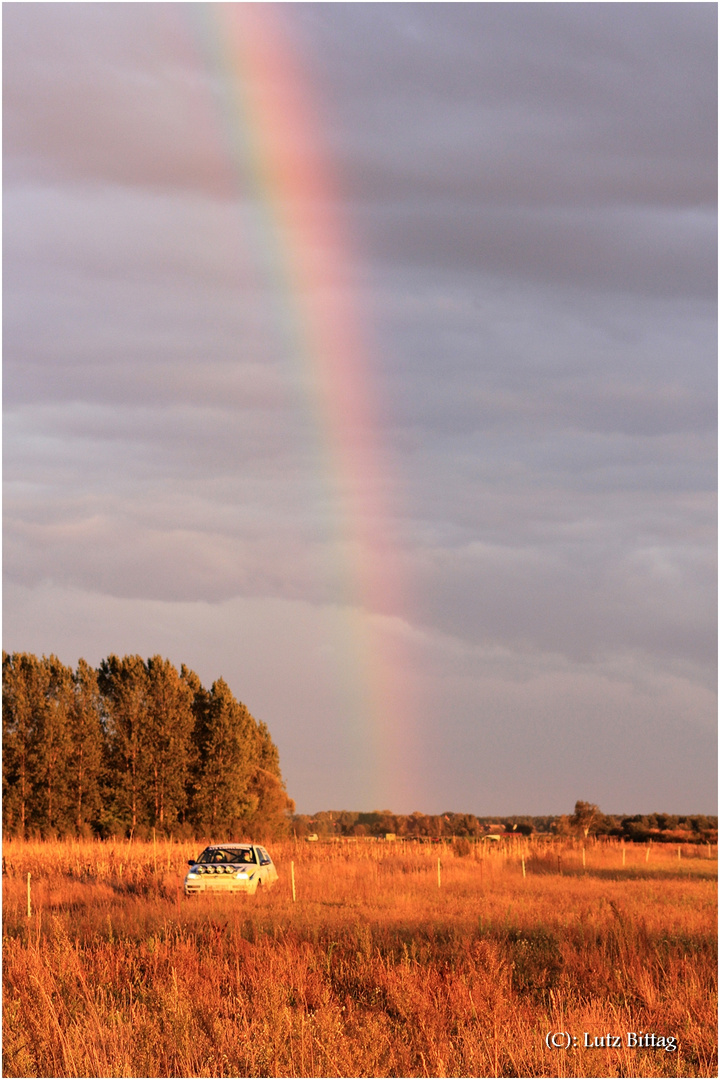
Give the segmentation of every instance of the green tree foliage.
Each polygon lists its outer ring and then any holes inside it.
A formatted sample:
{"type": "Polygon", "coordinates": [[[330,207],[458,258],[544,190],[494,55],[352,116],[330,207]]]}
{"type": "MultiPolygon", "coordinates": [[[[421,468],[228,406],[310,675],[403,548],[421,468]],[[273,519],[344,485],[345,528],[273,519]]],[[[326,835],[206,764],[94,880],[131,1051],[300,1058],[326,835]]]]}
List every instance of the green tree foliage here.
{"type": "Polygon", "coordinates": [[[148,693],[146,668],[141,656],[127,656],[121,659],[113,654],[99,664],[99,683],[106,740],[108,766],[106,780],[106,790],[109,797],[104,817],[106,822],[120,822],[129,828],[130,836],[134,835],[139,825],[146,825],[146,784],[151,750],[148,740],[148,693]]]}
{"type": "Polygon", "coordinates": [[[185,802],[190,742],[194,723],[192,690],[170,662],[156,655],[148,661],[146,666],[147,684],[147,715],[145,740],[148,750],[149,795],[151,802],[148,808],[150,820],[154,827],[164,830],[176,822],[185,802]]]}
{"type": "Polygon", "coordinates": [[[259,767],[251,778],[248,789],[250,804],[248,819],[248,832],[251,837],[259,839],[277,839],[287,834],[289,830],[289,816],[294,812],[295,806],[294,801],[289,798],[281,778],[273,773],[259,767]]]}
{"type": "Polygon", "coordinates": [[[44,688],[40,663],[34,655],[23,653],[3,654],[3,829],[25,837],[32,822],[34,778],[33,773],[33,762],[39,713],[44,704],[44,688]]]}
{"type": "Polygon", "coordinates": [[[6,831],[24,836],[33,831],[48,836],[75,831],[83,832],[96,816],[100,803],[99,783],[102,767],[103,748],[98,707],[96,673],[81,659],[76,675],[54,656],[38,658],[31,654],[3,654],[3,826],[6,831]]]}
{"type": "Polygon", "coordinates": [[[469,814],[463,814],[459,815],[453,815],[453,834],[457,836],[470,837],[476,837],[480,835],[480,825],[477,818],[469,814]]]}
{"type": "Polygon", "coordinates": [[[268,839],[275,839],[287,834],[289,827],[289,818],[296,808],[293,800],[289,798],[282,779],[279,761],[279,753],[264,722],[259,722],[254,732],[255,744],[255,767],[249,779],[248,788],[249,806],[248,810],[249,830],[254,837],[268,839]]]}
{"type": "Polygon", "coordinates": [[[257,767],[281,779],[281,775],[278,750],[272,739],[265,723],[261,721],[257,725],[256,735],[257,753],[257,767]]]}
{"type": "Polygon", "coordinates": [[[251,719],[246,709],[237,702],[223,678],[213,684],[198,718],[194,738],[198,753],[197,758],[192,817],[197,824],[213,832],[223,823],[234,822],[248,809],[247,789],[254,765],[255,742],[251,719]]]}
{"type": "Polygon", "coordinates": [[[576,802],[574,812],[570,820],[571,825],[586,837],[592,832],[597,831],[597,827],[603,816],[596,805],[579,800],[576,802]]]}
{"type": "Polygon", "coordinates": [[[199,820],[197,813],[197,794],[200,789],[200,752],[199,741],[205,729],[209,698],[209,693],[202,684],[196,673],[183,664],[180,671],[180,677],[190,691],[191,699],[192,728],[189,746],[185,779],[185,798],[183,807],[180,812],[180,821],[189,827],[199,820]]]}
{"type": "Polygon", "coordinates": [[[266,725],[255,721],[245,706],[236,700],[224,680],[219,679],[212,686],[209,694],[203,694],[196,685],[194,699],[196,722],[193,740],[197,749],[191,816],[193,821],[211,831],[216,831],[220,822],[232,822],[236,830],[241,829],[248,835],[270,838],[285,834],[288,828],[289,816],[294,810],[294,804],[285,791],[279,764],[279,754],[266,725]]]}
{"type": "Polygon", "coordinates": [[[277,749],[265,724],[257,722],[221,678],[207,692],[194,672],[184,666],[179,671],[163,657],[108,656],[96,670],[81,659],[75,672],[54,657],[3,653],[3,827],[9,834],[102,834],[146,835],[151,828],[169,834],[193,831],[203,834],[274,837],[286,833],[294,805],[284,788],[277,749]]]}
{"type": "Polygon", "coordinates": [[[425,815],[418,811],[408,815],[394,815],[387,811],[362,812],[342,810],[319,811],[312,817],[300,814],[292,817],[291,830],[298,838],[315,833],[321,838],[362,836],[381,837],[392,832],[400,839],[436,839],[463,838],[471,842],[491,833],[504,835],[508,838],[541,834],[570,838],[584,835],[585,827],[596,836],[623,837],[627,840],[696,843],[717,843],[717,817],[698,815],[680,817],[664,814],[636,815],[631,818],[604,814],[591,804],[579,803],[576,807],[577,819],[574,815],[497,818],[477,817],[473,815],[450,812],[440,815],[425,815]],[[674,826],[663,830],[659,825],[674,826]]]}
{"type": "Polygon", "coordinates": [[[74,689],[73,706],[71,710],[69,728],[71,747],[68,757],[68,771],[67,784],[75,831],[79,835],[86,835],[91,829],[92,823],[98,819],[102,803],[100,785],[103,767],[103,733],[100,721],[101,714],[97,672],[82,658],[73,677],[74,689]]]}
{"type": "Polygon", "coordinates": [[[41,694],[36,713],[36,725],[32,759],[34,777],[35,815],[44,835],[48,836],[68,831],[68,816],[71,811],[68,778],[71,749],[71,721],[74,705],[74,682],[72,670],[64,665],[53,655],[40,661],[41,694]]]}

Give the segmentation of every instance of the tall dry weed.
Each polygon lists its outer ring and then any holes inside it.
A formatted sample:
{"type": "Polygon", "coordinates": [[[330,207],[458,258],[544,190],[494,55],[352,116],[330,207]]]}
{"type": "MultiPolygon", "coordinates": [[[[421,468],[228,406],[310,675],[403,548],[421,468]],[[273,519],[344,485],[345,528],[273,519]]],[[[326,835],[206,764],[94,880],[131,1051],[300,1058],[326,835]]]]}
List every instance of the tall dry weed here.
{"type": "Polygon", "coordinates": [[[183,897],[180,888],[187,860],[197,844],[4,844],[4,1072],[15,1076],[716,1076],[716,851],[627,848],[624,867],[618,846],[588,845],[583,869],[581,845],[520,841],[507,847],[461,854],[450,848],[411,844],[283,844],[273,850],[282,879],[274,890],[256,897],[183,897]],[[678,1051],[627,1047],[627,1031],[676,1037],[678,1051]],[[547,1047],[547,1032],[567,1032],[580,1043],[567,1050],[547,1047]],[[621,1035],[622,1047],[585,1048],[585,1036],[621,1035]],[[295,864],[297,903],[291,901],[289,861],[295,864]],[[31,873],[33,914],[27,918],[27,872],[31,873]]]}

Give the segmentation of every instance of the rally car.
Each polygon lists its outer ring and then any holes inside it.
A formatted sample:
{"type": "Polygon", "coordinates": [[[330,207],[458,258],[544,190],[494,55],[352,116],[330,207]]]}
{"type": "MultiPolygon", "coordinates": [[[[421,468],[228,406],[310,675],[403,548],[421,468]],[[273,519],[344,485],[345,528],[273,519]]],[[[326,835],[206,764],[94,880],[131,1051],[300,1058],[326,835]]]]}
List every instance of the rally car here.
{"type": "Polygon", "coordinates": [[[184,887],[186,896],[207,892],[243,892],[254,895],[259,887],[269,887],[278,880],[278,874],[271,858],[264,847],[248,843],[229,843],[207,846],[196,859],[188,860],[189,871],[185,879],[184,887]]]}

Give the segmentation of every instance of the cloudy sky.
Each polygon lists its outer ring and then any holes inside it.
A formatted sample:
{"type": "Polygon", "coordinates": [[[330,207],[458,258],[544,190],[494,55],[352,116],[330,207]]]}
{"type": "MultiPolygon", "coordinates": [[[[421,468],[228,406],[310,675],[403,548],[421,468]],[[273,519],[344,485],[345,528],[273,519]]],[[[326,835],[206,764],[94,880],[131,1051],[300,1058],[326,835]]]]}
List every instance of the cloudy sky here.
{"type": "Polygon", "coordinates": [[[714,4],[332,4],[251,5],[6,3],[4,7],[4,647],[96,662],[110,653],[161,654],[194,668],[207,685],[221,675],[277,740],[288,788],[301,812],[332,808],[491,814],[568,812],[579,797],[612,812],[715,811],[716,8],[714,4]]]}

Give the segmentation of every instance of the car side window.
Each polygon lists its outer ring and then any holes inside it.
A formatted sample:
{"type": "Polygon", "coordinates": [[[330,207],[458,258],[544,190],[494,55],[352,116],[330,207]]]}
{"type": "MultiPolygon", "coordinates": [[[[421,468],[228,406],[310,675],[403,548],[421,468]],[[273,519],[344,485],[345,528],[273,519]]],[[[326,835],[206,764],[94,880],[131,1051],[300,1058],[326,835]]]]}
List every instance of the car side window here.
{"type": "Polygon", "coordinates": [[[257,848],[259,857],[260,865],[268,865],[271,861],[266,851],[262,848],[257,848]]]}

